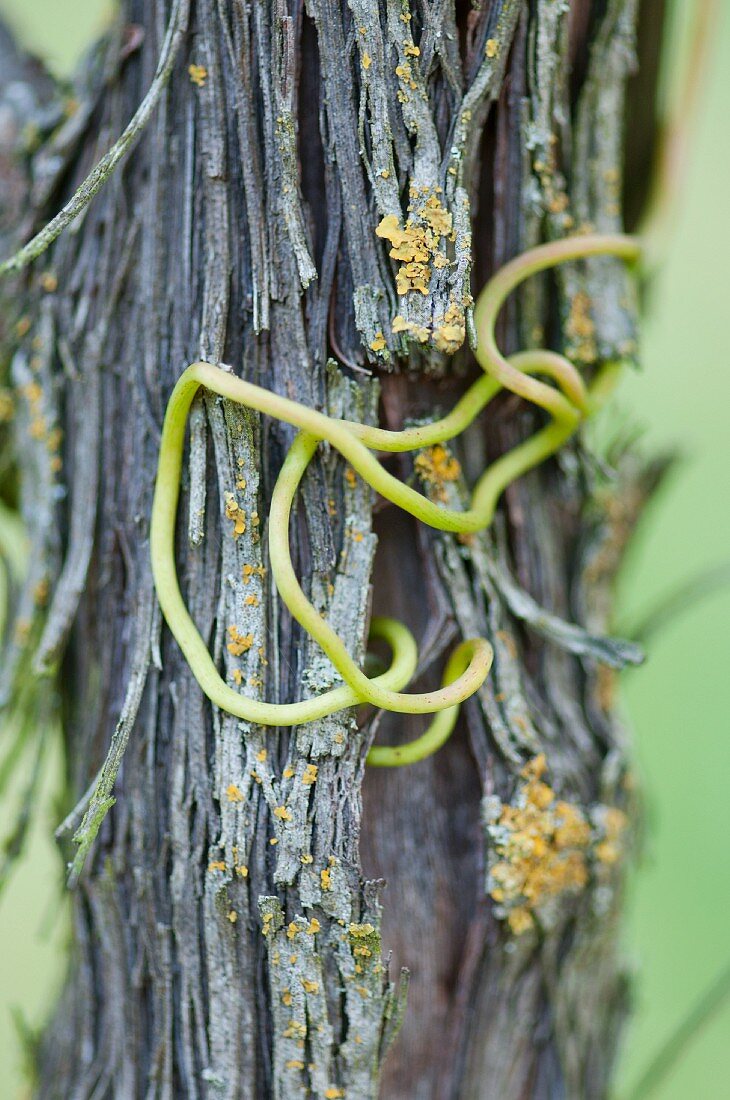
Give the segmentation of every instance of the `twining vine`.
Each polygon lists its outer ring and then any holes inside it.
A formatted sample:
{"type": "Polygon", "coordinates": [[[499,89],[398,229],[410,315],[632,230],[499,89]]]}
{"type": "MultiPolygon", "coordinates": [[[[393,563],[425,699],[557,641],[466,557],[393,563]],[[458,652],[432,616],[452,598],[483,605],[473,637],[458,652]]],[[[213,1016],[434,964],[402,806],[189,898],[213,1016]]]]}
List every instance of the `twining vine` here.
{"type": "Polygon", "coordinates": [[[401,691],[416,671],[416,645],[406,626],[386,617],[374,621],[371,634],[388,642],[393,652],[391,668],[370,680],[352,659],[341,639],[308,601],[296,577],[289,552],[289,519],[295,494],[320,441],[331,443],[374,491],[432,527],[456,533],[472,533],[490,525],[498,499],[509,483],[559,450],[585,418],[601,406],[616,379],[619,363],[606,363],[588,387],[570,360],[554,351],[532,350],[505,359],[495,343],[496,316],[508,295],[527,277],[560,263],[609,254],[633,263],[639,258],[639,242],[630,236],[592,234],[568,238],[536,247],[504,266],[485,286],[474,309],[478,339],[475,355],[484,372],[444,419],[396,432],[334,418],[231,375],[229,370],[199,361],[184,370],[169,400],[162,433],[150,534],[153,574],[161,609],[201,688],[214,704],[238,717],[265,726],[293,725],[317,719],[362,701],[399,713],[437,713],[437,718],[421,737],[402,747],[373,747],[367,762],[381,766],[413,763],[436,751],[453,730],[460,703],[477,691],[490,671],[493,653],[486,639],[465,639],[449,659],[441,689],[412,695],[401,691]],[[174,549],[176,518],[187,415],[200,387],[300,428],[283,464],[272,497],[268,529],[270,564],[277,589],[291,614],[320,645],[346,683],[342,686],[297,703],[274,704],[246,698],[223,681],[186,607],[177,580],[174,549]],[[457,511],[437,505],[386,471],[371,451],[403,452],[447,441],[462,433],[501,389],[508,389],[550,413],[552,422],[492,464],[478,480],[469,510],[457,511]],[[535,377],[536,373],[553,377],[558,389],[535,377]]]}

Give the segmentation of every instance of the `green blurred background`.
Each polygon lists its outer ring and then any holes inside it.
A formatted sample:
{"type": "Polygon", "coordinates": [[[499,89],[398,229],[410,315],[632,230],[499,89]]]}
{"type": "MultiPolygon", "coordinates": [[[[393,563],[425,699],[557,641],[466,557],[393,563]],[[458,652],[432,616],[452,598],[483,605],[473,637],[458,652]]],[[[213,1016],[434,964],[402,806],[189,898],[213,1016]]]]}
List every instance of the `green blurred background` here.
{"type": "MultiPolygon", "coordinates": [[[[730,960],[730,710],[730,589],[697,603],[652,641],[647,666],[625,677],[625,706],[635,733],[636,755],[648,805],[645,854],[631,881],[625,948],[635,971],[636,1011],[626,1038],[618,1095],[631,1085],[656,1050],[730,960]]],[[[643,427],[646,453],[665,448],[678,449],[684,457],[646,519],[622,578],[621,605],[626,622],[634,623],[675,585],[706,568],[730,559],[730,263],[730,65],[730,14],[727,9],[714,40],[684,189],[666,259],[651,294],[643,341],[643,371],[624,380],[619,399],[620,411],[643,427]]],[[[27,854],[0,901],[0,1092],[11,1099],[21,1094],[23,1053],[14,1016],[37,1028],[61,980],[67,923],[59,894],[59,868],[50,838],[57,818],[52,797],[58,759],[50,762],[42,807],[27,854]]],[[[0,0],[0,10],[57,72],[68,73],[84,46],[98,31],[111,8],[108,0],[0,0]]],[[[730,1095],[730,1003],[697,1036],[667,1083],[654,1094],[659,1100],[719,1100],[730,1095]]],[[[684,3],[675,40],[679,45],[686,36],[689,4],[684,3]]],[[[7,805],[0,808],[0,837],[5,834],[11,820],[7,805]]]]}

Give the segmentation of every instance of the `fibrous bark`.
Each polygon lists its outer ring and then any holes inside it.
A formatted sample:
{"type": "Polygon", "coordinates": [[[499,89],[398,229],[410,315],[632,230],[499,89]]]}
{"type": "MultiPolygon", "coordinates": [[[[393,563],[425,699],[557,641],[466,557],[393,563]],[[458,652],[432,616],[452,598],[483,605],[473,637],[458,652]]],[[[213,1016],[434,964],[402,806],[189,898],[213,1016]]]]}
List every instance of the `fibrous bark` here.
{"type": "MultiPolygon", "coordinates": [[[[422,684],[434,681],[442,652],[459,636],[487,635],[496,650],[495,668],[444,750],[416,767],[364,773],[370,740],[409,737],[416,720],[346,713],[296,729],[257,729],[209,706],[158,616],[149,567],[148,524],[160,427],[167,396],[186,363],[200,357],[332,414],[394,426],[452,404],[472,370],[470,296],[501,263],[540,240],[582,230],[620,231],[626,78],[635,66],[636,1],[494,0],[470,6],[437,0],[193,0],[124,0],[118,26],[86,65],[74,114],[51,135],[33,161],[37,218],[58,207],[117,136],[148,88],[170,19],[189,22],[168,86],[142,140],[78,221],[31,270],[13,365],[20,495],[35,545],[7,667],[55,676],[62,700],[70,808],[62,843],[72,866],[74,943],[66,989],[39,1051],[40,1097],[424,1097],[604,1097],[627,1000],[617,944],[622,867],[631,839],[632,781],[612,690],[615,670],[637,653],[604,636],[611,623],[611,583],[653,477],[623,450],[610,471],[580,442],[508,490],[492,530],[463,540],[422,530],[391,508],[374,509],[370,491],[325,449],[308,474],[291,534],[295,562],[310,598],[362,659],[371,604],[402,615],[423,637],[422,684]],[[423,294],[389,253],[388,217],[424,235],[439,222],[423,294]]],[[[269,580],[264,533],[271,490],[292,430],[209,397],[194,408],[178,543],[178,568],[188,603],[225,676],[249,695],[287,701],[335,684],[335,671],[286,615],[269,580]]],[[[553,344],[584,366],[636,355],[635,291],[622,265],[609,259],[567,267],[527,288],[505,312],[500,339],[505,349],[553,344]]],[[[455,448],[467,478],[534,429],[538,418],[514,399],[501,399],[455,448]]],[[[441,477],[425,455],[423,491],[460,500],[462,480],[441,477]]]]}

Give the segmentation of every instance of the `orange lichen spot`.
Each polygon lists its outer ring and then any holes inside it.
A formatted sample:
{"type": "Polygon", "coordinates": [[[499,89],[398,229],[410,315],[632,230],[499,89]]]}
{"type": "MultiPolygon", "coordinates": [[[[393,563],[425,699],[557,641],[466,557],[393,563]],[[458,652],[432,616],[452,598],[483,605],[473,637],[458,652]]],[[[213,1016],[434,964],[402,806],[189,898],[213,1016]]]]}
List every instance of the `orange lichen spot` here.
{"type": "Polygon", "coordinates": [[[226,865],[224,861],[211,861],[208,865],[208,872],[221,871],[226,871],[226,865]]]}
{"type": "Polygon", "coordinates": [[[324,1095],[327,1100],[342,1100],[345,1096],[344,1090],[334,1086],[326,1089],[324,1095]]]}
{"type": "Polygon", "coordinates": [[[274,837],[273,837],[269,839],[269,843],[271,846],[275,846],[279,843],[278,838],[274,837]]]}
{"type": "Polygon", "coordinates": [[[461,468],[457,459],[440,443],[423,450],[417,457],[414,464],[416,470],[421,479],[431,487],[434,496],[440,500],[446,500],[445,484],[456,481],[461,473],[461,468]]]}
{"type": "Polygon", "coordinates": [[[318,766],[314,764],[310,763],[306,765],[302,778],[302,783],[307,786],[313,785],[316,781],[318,773],[318,766]]]}
{"type": "Polygon", "coordinates": [[[289,990],[285,990],[282,994],[281,999],[283,1004],[288,1007],[291,1006],[293,998],[291,993],[289,990]]]}
{"type": "Polygon", "coordinates": [[[486,57],[492,59],[498,56],[499,48],[499,43],[497,39],[491,38],[486,41],[485,48],[485,53],[486,57]]]}
{"type": "Polygon", "coordinates": [[[229,802],[234,803],[241,803],[244,799],[244,794],[236,784],[232,783],[226,788],[226,796],[229,802]]]}
{"type": "Polygon", "coordinates": [[[603,839],[596,845],[595,852],[596,857],[602,864],[614,864],[619,860],[622,854],[622,836],[628,824],[628,817],[624,812],[615,807],[602,807],[597,815],[604,835],[603,839]]]}
{"type": "Polygon", "coordinates": [[[302,1038],[306,1036],[306,1024],[296,1020],[291,1020],[283,1033],[284,1038],[302,1038]]]}
{"type": "Polygon", "coordinates": [[[330,869],[326,868],[320,871],[320,877],[321,887],[323,891],[328,891],[332,889],[331,877],[331,873],[330,869]]]}
{"type": "Polygon", "coordinates": [[[273,811],[273,815],[279,819],[283,821],[292,821],[292,815],[288,809],[283,805],[276,807],[273,811]]]}
{"type": "Polygon", "coordinates": [[[283,777],[287,779],[292,778],[295,773],[294,769],[290,766],[287,766],[283,771],[283,777]]]}
{"type": "Polygon", "coordinates": [[[386,348],[386,342],[382,331],[378,331],[370,344],[371,351],[379,352],[386,348]]]}
{"type": "Polygon", "coordinates": [[[313,935],[317,933],[321,930],[321,925],[317,918],[312,918],[306,930],[307,934],[313,935]]]}
{"type": "Polygon", "coordinates": [[[231,492],[224,493],[225,507],[225,516],[233,522],[233,535],[236,539],[246,531],[246,523],[245,514],[231,492]]]}
{"type": "Polygon", "coordinates": [[[46,605],[49,596],[50,586],[48,578],[45,577],[38,581],[33,590],[33,597],[35,605],[41,607],[46,605]]]}
{"type": "Polygon", "coordinates": [[[258,596],[254,594],[250,594],[245,597],[244,602],[245,606],[259,607],[260,601],[258,596]]]}
{"type": "Polygon", "coordinates": [[[238,629],[235,625],[228,628],[228,633],[231,640],[227,644],[227,649],[230,654],[237,657],[249,650],[253,644],[254,639],[251,633],[242,636],[238,629]]]}
{"type": "Polygon", "coordinates": [[[313,980],[302,978],[301,983],[305,991],[305,992],[315,994],[319,992],[319,983],[313,980]]]}
{"type": "Polygon", "coordinates": [[[494,842],[493,857],[489,873],[489,892],[516,936],[534,927],[535,917],[547,904],[562,895],[579,892],[586,885],[588,878],[587,854],[591,839],[590,826],[579,806],[557,798],[552,788],[542,780],[546,767],[545,754],[539,754],[524,766],[513,804],[504,804],[488,828],[494,842]]]}
{"type": "Polygon", "coordinates": [[[571,302],[569,314],[566,324],[566,335],[570,343],[567,353],[570,357],[583,362],[593,362],[597,356],[597,348],[595,338],[595,325],[591,315],[591,301],[589,295],[583,291],[578,291],[574,296],[571,302]]]}
{"type": "Polygon", "coordinates": [[[260,577],[262,580],[266,573],[266,568],[259,565],[256,566],[246,563],[242,569],[243,584],[249,584],[254,577],[260,577]]]}
{"type": "Polygon", "coordinates": [[[265,762],[267,758],[267,752],[266,748],[263,748],[256,753],[256,758],[258,762],[265,762]]]}
{"type": "Polygon", "coordinates": [[[188,71],[189,77],[192,83],[199,87],[204,87],[208,74],[206,67],[199,64],[191,63],[188,67],[188,71]]]}
{"type": "Polygon", "coordinates": [[[372,59],[367,51],[363,51],[362,56],[362,67],[367,71],[370,67],[372,63],[372,59]]]}

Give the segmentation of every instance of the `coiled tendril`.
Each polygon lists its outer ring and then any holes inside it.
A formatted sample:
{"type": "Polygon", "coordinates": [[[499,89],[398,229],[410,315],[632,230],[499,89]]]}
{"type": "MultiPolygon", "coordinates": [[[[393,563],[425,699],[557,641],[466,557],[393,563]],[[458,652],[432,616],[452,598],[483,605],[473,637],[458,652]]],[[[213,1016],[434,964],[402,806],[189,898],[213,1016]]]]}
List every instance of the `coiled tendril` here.
{"type": "Polygon", "coordinates": [[[292,501],[319,443],[327,440],[377,493],[437,530],[463,533],[482,530],[491,522],[498,499],[508,484],[556,452],[609,394],[621,364],[605,363],[588,387],[568,358],[547,350],[526,351],[505,359],[495,341],[495,323],[504,300],[524,278],[560,263],[598,255],[613,255],[634,263],[640,254],[637,239],[621,235],[585,235],[540,245],[509,262],[485,286],[474,309],[478,340],[475,356],[484,372],[444,418],[427,425],[394,431],[336,419],[243,380],[214,365],[197,361],[184,370],[169,399],[162,432],[150,532],[153,576],[162,612],[203,692],[220,708],[247,721],[266,726],[293,725],[311,721],[363,702],[400,713],[430,713],[436,715],[425,733],[404,747],[371,747],[367,763],[382,766],[412,763],[434,753],[452,733],[460,703],[477,691],[490,671],[493,653],[486,639],[466,639],[454,651],[447,664],[441,688],[424,694],[402,691],[415,672],[418,654],[414,639],[405,625],[388,618],[373,619],[369,636],[385,640],[393,652],[389,670],[369,680],[353,660],[341,639],[308,601],[294,573],[289,550],[288,530],[292,501]],[[270,565],[280,595],[292,615],[319,644],[344,680],[344,685],[297,703],[273,704],[248,698],[224,683],[183,601],[175,568],[174,540],[187,415],[200,387],[300,429],[286,457],[273,492],[268,527],[270,565]],[[477,481],[468,510],[458,511],[436,504],[386,471],[372,452],[404,452],[447,441],[462,433],[501,389],[507,389],[549,412],[552,422],[493,463],[477,481]],[[535,375],[551,378],[554,387],[535,375]]]}

